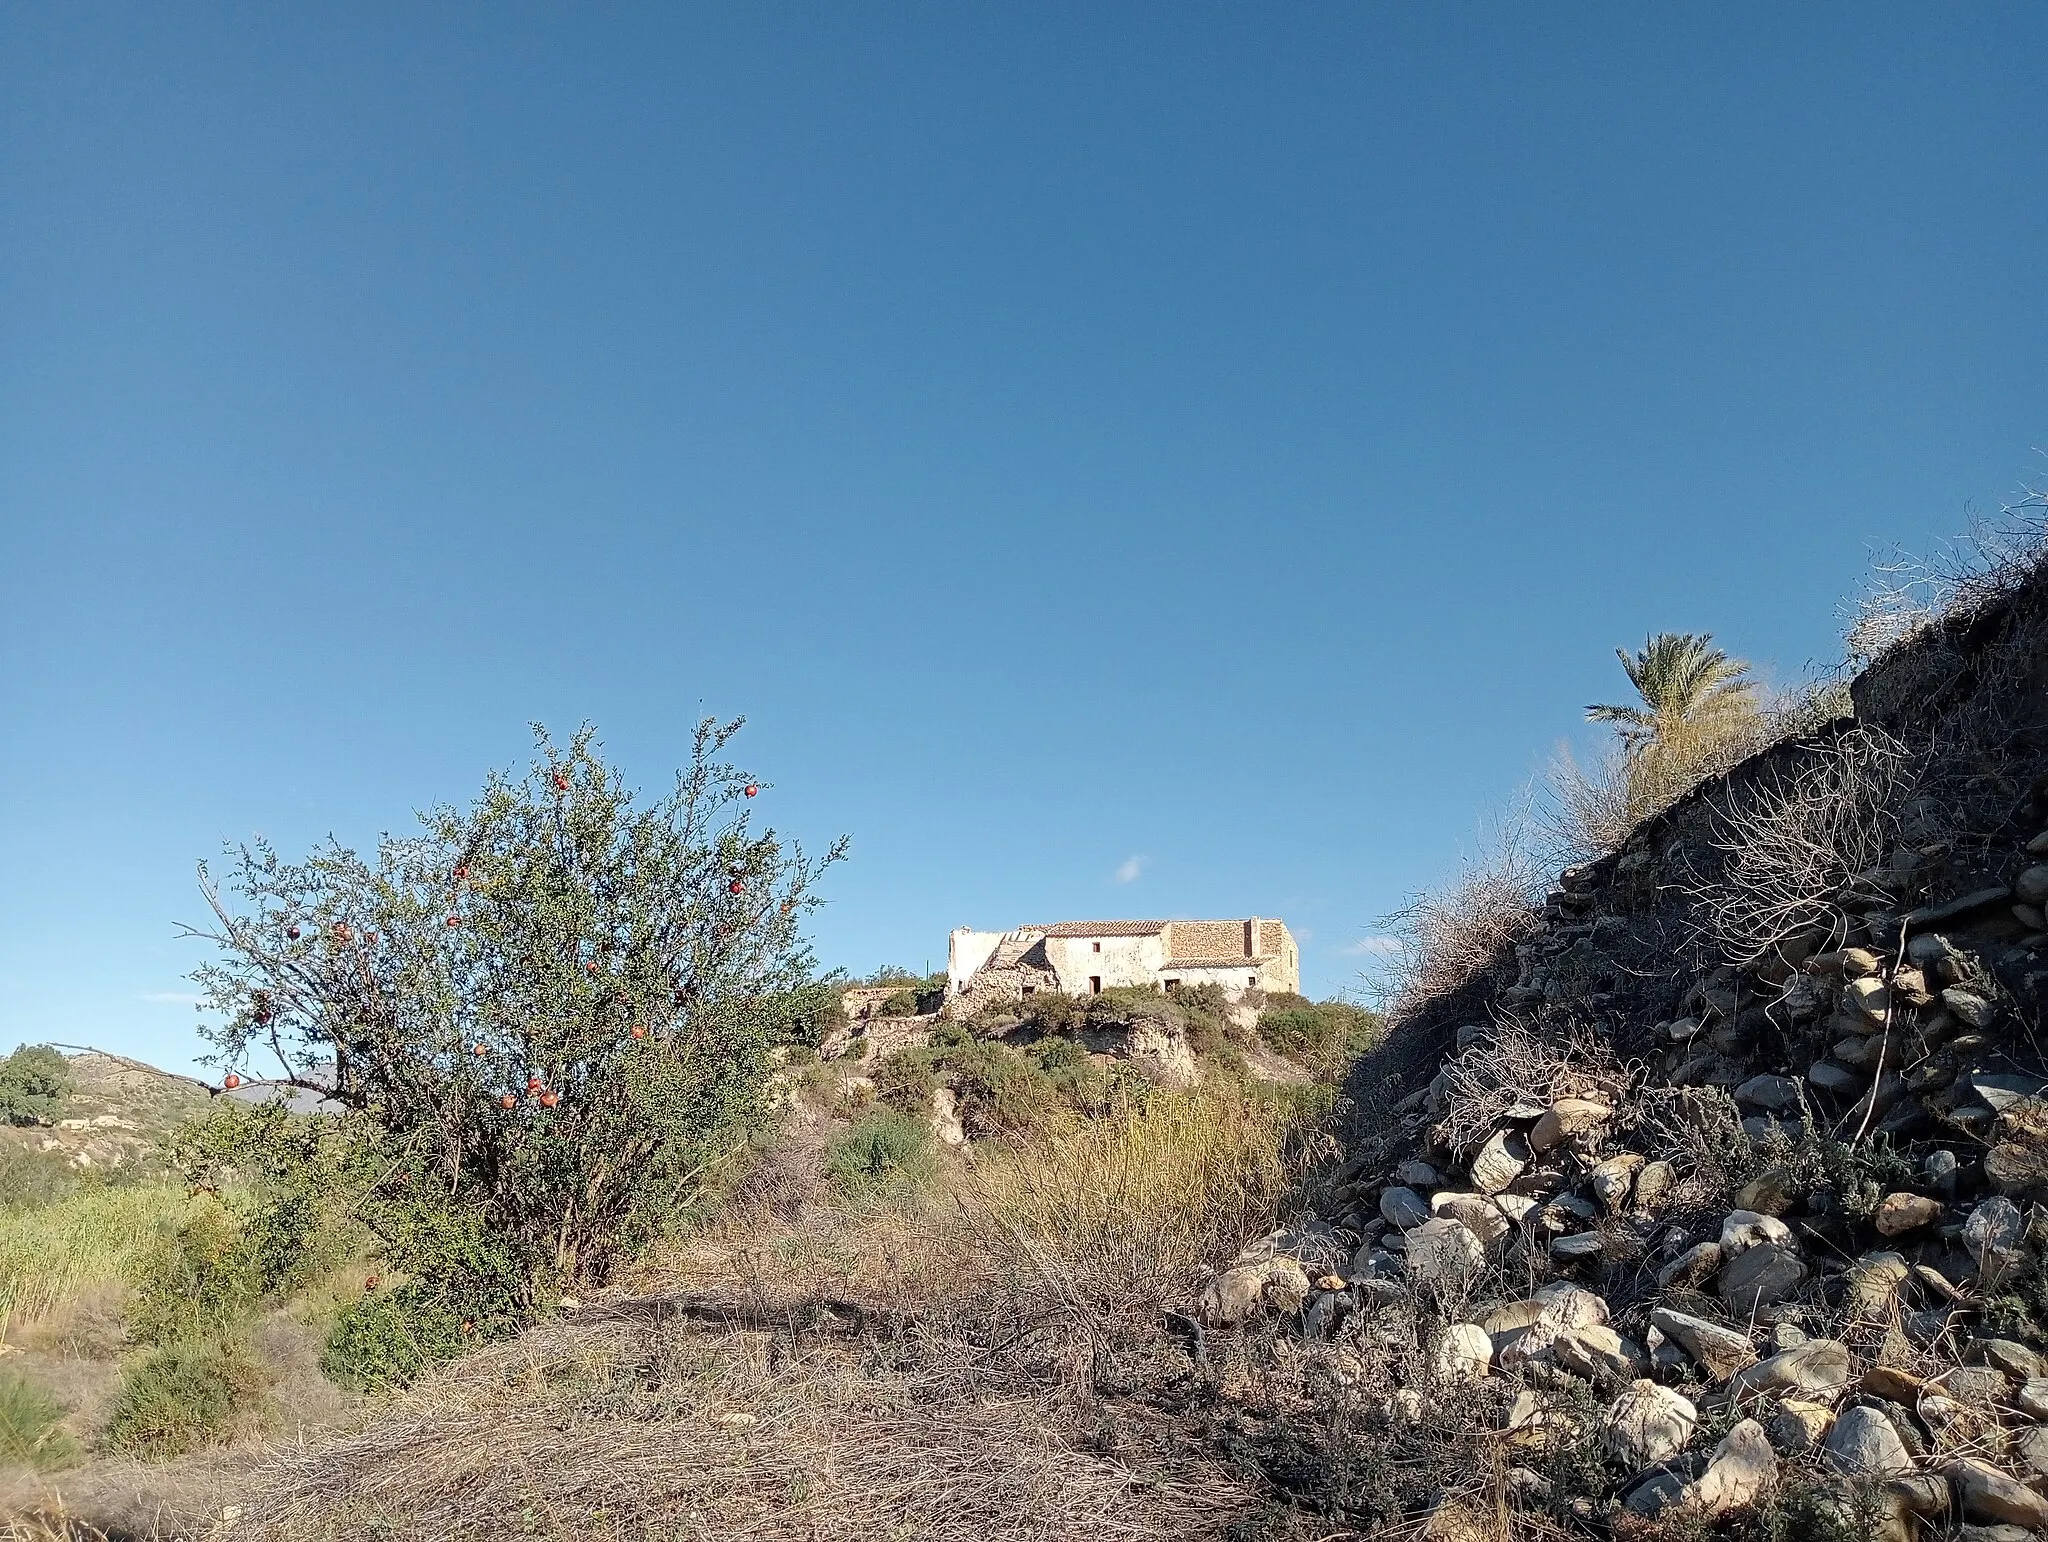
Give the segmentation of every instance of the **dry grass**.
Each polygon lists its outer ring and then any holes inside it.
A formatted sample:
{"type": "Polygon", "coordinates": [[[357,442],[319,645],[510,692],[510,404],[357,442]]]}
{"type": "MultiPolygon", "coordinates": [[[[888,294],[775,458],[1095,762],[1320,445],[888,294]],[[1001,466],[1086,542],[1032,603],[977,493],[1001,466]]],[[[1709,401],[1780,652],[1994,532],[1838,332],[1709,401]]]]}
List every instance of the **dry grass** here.
{"type": "Polygon", "coordinates": [[[1519,808],[1484,833],[1479,851],[1465,862],[1455,878],[1416,897],[1384,920],[1402,944],[1388,959],[1389,976],[1378,988],[1391,1024],[1412,1017],[1428,1002],[1451,993],[1500,960],[1535,928],[1540,901],[1552,869],[1535,837],[1526,811],[1519,808]]]}
{"type": "Polygon", "coordinates": [[[1847,661],[1852,667],[1864,667],[1944,620],[1974,612],[2021,588],[2035,571],[2048,546],[2048,489],[2026,488],[1995,517],[1974,519],[1965,534],[1925,556],[1894,550],[1876,560],[1861,590],[1845,608],[1847,661]]]}
{"type": "Polygon", "coordinates": [[[833,1542],[889,1538],[1023,1542],[1072,1537],[1163,1538],[1244,1509],[1237,1486],[1205,1464],[1080,1449],[1069,1437],[1074,1415],[1054,1393],[989,1392],[965,1371],[871,1367],[839,1348],[799,1349],[769,1332],[706,1335],[672,1327],[651,1331],[617,1327],[540,1331],[470,1360],[354,1437],[283,1457],[268,1473],[251,1523],[257,1535],[297,1542],[362,1537],[478,1539],[520,1535],[600,1539],[723,1537],[833,1542]]]}
{"type": "Polygon", "coordinates": [[[1753,965],[1794,936],[1817,926],[1834,930],[1846,923],[1840,897],[1852,878],[1878,866],[1896,840],[1911,769],[1906,747],[1880,729],[1854,728],[1801,753],[1800,758],[1772,763],[1740,791],[1732,789],[1710,809],[1711,846],[1721,859],[1710,877],[1694,880],[1686,890],[1699,935],[1717,955],[1742,967],[1753,965]]]}
{"type": "Polygon", "coordinates": [[[1543,1105],[1561,1098],[1592,1098],[1618,1108],[1641,1082],[1640,1068],[1623,1067],[1608,1044],[1583,1024],[1541,1030],[1517,1019],[1504,1019],[1483,1039],[1445,1063],[1442,1107],[1432,1135],[1462,1161],[1505,1125],[1509,1109],[1531,1100],[1543,1105]]]}
{"type": "Polygon", "coordinates": [[[689,1537],[864,1542],[888,1538],[1022,1542],[1217,1535],[1256,1508],[1253,1492],[1147,1404],[1119,1399],[1170,1346],[1159,1334],[1160,1312],[1191,1297],[1203,1274],[1276,1225],[1318,1151],[1298,1108],[1225,1085],[1147,1099],[1118,1116],[966,1158],[938,1194],[876,1209],[831,1202],[820,1183],[798,1204],[796,1163],[784,1162],[763,1204],[742,1205],[633,1281],[664,1293],[611,1303],[466,1359],[348,1434],[278,1456],[250,1488],[259,1496],[236,1534],[273,1542],[323,1542],[372,1534],[403,1542],[529,1535],[589,1542],[689,1537]]]}
{"type": "Polygon", "coordinates": [[[1805,698],[1791,697],[1757,710],[1729,711],[1667,731],[1663,737],[1634,746],[1614,739],[1593,763],[1584,766],[1565,749],[1555,758],[1548,781],[1545,832],[1553,861],[1561,864],[1588,861],[1619,849],[1642,823],[1671,807],[1695,787],[1733,767],[1810,722],[1812,714],[1805,698]]]}
{"type": "Polygon", "coordinates": [[[0,1337],[17,1327],[32,1325],[95,1288],[128,1283],[165,1223],[177,1219],[193,1202],[182,1188],[167,1183],[84,1191],[45,1207],[0,1215],[0,1337]]]}
{"type": "Polygon", "coordinates": [[[1270,1230],[1310,1161],[1322,1153],[1305,1139],[1307,1123],[1297,1105],[1252,1095],[1228,1083],[1188,1093],[1153,1098],[1118,1119],[1080,1123],[995,1156],[962,1185],[949,1221],[936,1231],[962,1268],[975,1259],[988,1277],[983,1283],[1030,1318],[1069,1314],[1096,1322],[1151,1318],[1186,1292],[1203,1271],[1232,1256],[1247,1238],[1270,1230]]]}

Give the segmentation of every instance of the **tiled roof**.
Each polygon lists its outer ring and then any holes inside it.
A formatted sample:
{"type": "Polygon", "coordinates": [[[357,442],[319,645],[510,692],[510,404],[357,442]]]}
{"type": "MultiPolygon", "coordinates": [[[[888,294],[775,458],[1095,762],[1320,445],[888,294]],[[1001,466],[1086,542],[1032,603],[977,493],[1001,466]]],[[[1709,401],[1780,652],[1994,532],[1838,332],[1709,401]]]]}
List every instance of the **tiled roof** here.
{"type": "Polygon", "coordinates": [[[1044,935],[1049,938],[1080,938],[1122,936],[1142,936],[1159,934],[1168,924],[1165,920],[1109,920],[1065,922],[1046,928],[1044,935]]]}
{"type": "Polygon", "coordinates": [[[1249,957],[1242,955],[1219,957],[1173,957],[1161,966],[1163,972],[1179,968],[1210,968],[1255,969],[1259,964],[1270,961],[1270,956],[1249,957]]]}

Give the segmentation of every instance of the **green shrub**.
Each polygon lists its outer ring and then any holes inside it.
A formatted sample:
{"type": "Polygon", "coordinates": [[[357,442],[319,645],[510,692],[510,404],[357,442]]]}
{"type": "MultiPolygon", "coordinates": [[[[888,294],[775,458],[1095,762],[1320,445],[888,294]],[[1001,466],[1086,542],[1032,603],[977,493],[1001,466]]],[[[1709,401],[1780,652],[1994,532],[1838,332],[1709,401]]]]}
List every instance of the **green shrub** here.
{"type": "Polygon", "coordinates": [[[561,746],[536,729],[536,759],[523,775],[492,774],[471,803],[427,810],[420,831],[361,855],[332,842],[294,863],[263,842],[230,848],[222,881],[201,875],[217,957],[194,973],[210,1012],[203,1032],[225,1065],[281,1045],[294,1078],[350,1111],[334,1160],[392,1271],[424,1282],[457,1310],[478,1297],[498,1310],[509,1278],[513,1328],[545,1311],[563,1285],[596,1286],[686,1209],[712,1169],[766,1119],[770,1049],[810,1033],[830,995],[800,930],[821,874],[844,854],[843,842],[816,858],[750,817],[760,784],[718,758],[740,725],[704,721],[673,791],[643,802],[603,759],[588,727],[561,746]],[[477,1280],[438,1276],[474,1264],[484,1272],[477,1280]]]}
{"type": "Polygon", "coordinates": [[[0,1210],[31,1210],[60,1202],[87,1187],[89,1180],[57,1153],[32,1151],[10,1141],[0,1142],[0,1210]]]}
{"type": "Polygon", "coordinates": [[[884,1058],[875,1065],[873,1072],[877,1099],[882,1104],[904,1112],[921,1113],[930,1110],[932,1094],[942,1083],[933,1051],[913,1048],[899,1051],[884,1058]]]}
{"type": "Polygon", "coordinates": [[[881,1017],[904,1017],[916,1015],[918,1007],[918,998],[916,992],[908,988],[901,988],[894,991],[877,1005],[875,1015],[881,1017]]]}
{"type": "Polygon", "coordinates": [[[1039,1040],[1025,1052],[1045,1078],[1056,1096],[1079,1112],[1095,1117],[1106,1110],[1111,1077],[1084,1048],[1071,1039],[1055,1037],[1039,1040]]]}
{"type": "Polygon", "coordinates": [[[922,1119],[893,1107],[876,1107],[830,1144],[824,1158],[825,1169],[849,1198],[867,1201],[918,1189],[929,1183],[936,1170],[936,1151],[933,1136],[922,1119]]]}
{"type": "Polygon", "coordinates": [[[319,1359],[322,1373],[338,1383],[363,1392],[381,1392],[408,1385],[426,1369],[457,1354],[474,1339],[474,1321],[466,1332],[459,1307],[444,1296],[413,1281],[391,1290],[366,1293],[341,1312],[319,1359]]]}
{"type": "Polygon", "coordinates": [[[139,1283],[127,1313],[131,1333],[139,1343],[161,1347],[180,1342],[224,1335],[250,1312],[261,1293],[262,1281],[245,1248],[242,1233],[225,1210],[212,1206],[197,1210],[168,1229],[139,1272],[139,1283]]]}
{"type": "Polygon", "coordinates": [[[939,1023],[927,1046],[905,1049],[882,1060],[874,1072],[879,1100],[900,1112],[921,1118],[929,1114],[932,1090],[944,1086],[954,1094],[958,1116],[969,1136],[977,1139],[1040,1128],[1060,1109],[1061,1093],[1036,1059],[1010,1046],[974,1037],[959,1023],[939,1023]]]}
{"type": "Polygon", "coordinates": [[[70,1065],[62,1053],[47,1045],[22,1045],[0,1062],[0,1118],[13,1125],[49,1124],[56,1119],[73,1086],[70,1065]]]}
{"type": "Polygon", "coordinates": [[[0,1461],[46,1470],[68,1464],[79,1455],[77,1443],[59,1426],[65,1410],[45,1388],[18,1374],[0,1370],[0,1461]]]}
{"type": "Polygon", "coordinates": [[[1375,1045],[1385,1034],[1384,1020],[1376,1013],[1343,1001],[1310,1002],[1298,995],[1271,995],[1258,1018],[1258,1036],[1275,1052],[1295,1060],[1320,1076],[1337,1077],[1352,1061],[1375,1045]]]}
{"type": "Polygon", "coordinates": [[[223,1338],[170,1343],[150,1350],[127,1366],[107,1419],[102,1441],[111,1449],[146,1459],[159,1460],[183,1454],[226,1437],[266,1382],[265,1374],[240,1343],[223,1338]]]}
{"type": "Polygon", "coordinates": [[[170,1146],[173,1164],[193,1183],[240,1191],[238,1249],[260,1295],[289,1296],[364,1248],[371,1237],[356,1215],[376,1189],[378,1178],[398,1166],[384,1150],[375,1124],[361,1117],[295,1116],[277,1104],[248,1105],[224,1100],[206,1115],[174,1131],[170,1146]]]}

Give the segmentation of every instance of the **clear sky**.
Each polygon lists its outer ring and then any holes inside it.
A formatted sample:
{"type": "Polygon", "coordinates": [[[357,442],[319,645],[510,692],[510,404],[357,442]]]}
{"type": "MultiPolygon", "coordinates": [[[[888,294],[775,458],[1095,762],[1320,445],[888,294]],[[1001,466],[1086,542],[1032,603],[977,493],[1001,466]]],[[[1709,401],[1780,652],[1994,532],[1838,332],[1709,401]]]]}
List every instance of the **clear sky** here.
{"type": "Polygon", "coordinates": [[[2047,6],[1232,4],[440,6],[12,5],[0,15],[0,1043],[57,1038],[187,1063],[195,860],[257,830],[296,853],[327,832],[361,843],[523,757],[529,721],[597,723],[613,758],[651,787],[678,765],[699,712],[747,714],[743,759],[775,784],[763,812],[808,841],[853,837],[815,936],[828,964],[942,963],[949,928],[1108,915],[1283,915],[1298,931],[1311,992],[1350,988],[1381,915],[1454,864],[1476,825],[1625,685],[1610,650],[1656,629],[1703,629],[1786,678],[1838,652],[1838,608],[1879,544],[1923,547],[2048,472],[2047,6]]]}

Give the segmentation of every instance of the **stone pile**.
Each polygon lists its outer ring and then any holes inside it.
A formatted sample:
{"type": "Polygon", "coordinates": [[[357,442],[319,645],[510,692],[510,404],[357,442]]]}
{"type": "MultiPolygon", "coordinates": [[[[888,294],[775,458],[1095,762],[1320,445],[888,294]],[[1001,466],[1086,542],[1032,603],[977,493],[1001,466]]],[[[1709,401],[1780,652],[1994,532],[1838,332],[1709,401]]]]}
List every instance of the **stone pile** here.
{"type": "Polygon", "coordinates": [[[1456,1031],[1455,1061],[1393,1106],[1391,1121],[1353,1151],[1323,1222],[1266,1240],[1211,1283],[1201,1305],[1212,1323],[1283,1312],[1342,1369],[1391,1324],[1405,1325],[1422,1352],[1403,1363],[1386,1411],[1396,1424],[1451,1387],[1495,1410],[1502,1441],[1530,1457],[1511,1474],[1518,1504],[1548,1494],[1538,1455],[1562,1441],[1596,1442],[1609,1487],[1577,1501],[1589,1525],[1625,1516],[1719,1519],[1746,1512],[1792,1471],[1866,1495],[1883,1536],[1958,1535],[1982,1542],[2048,1534],[2048,1297],[2039,1266],[2048,1171],[2048,1087],[2033,1038],[2048,991],[2048,831],[2012,851],[2008,875],[1900,909],[1912,848],[1844,884],[1833,922],[1790,935],[1753,963],[1669,979],[1655,1017],[1605,963],[1627,948],[1633,920],[1671,886],[1653,832],[1606,862],[1566,873],[1477,1022],[1456,1031]],[[1542,1088],[1495,1085],[1487,1128],[1470,1128],[1471,1091],[1494,1065],[1509,1080],[1521,1062],[1498,1051],[1504,1035],[1540,1039],[1568,1020],[1647,1048],[1633,1068],[1560,1065],[1542,1088]]]}

